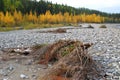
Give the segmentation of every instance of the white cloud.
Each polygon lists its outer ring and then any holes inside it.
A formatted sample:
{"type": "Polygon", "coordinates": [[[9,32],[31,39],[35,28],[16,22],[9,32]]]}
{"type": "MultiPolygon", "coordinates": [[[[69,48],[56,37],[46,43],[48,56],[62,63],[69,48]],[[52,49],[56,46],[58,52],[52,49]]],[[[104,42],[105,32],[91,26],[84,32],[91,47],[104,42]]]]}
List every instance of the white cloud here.
{"type": "MultiPolygon", "coordinates": [[[[105,8],[109,8],[113,7],[111,8],[116,7],[119,9],[120,7],[120,0],[49,0],[47,1],[52,1],[53,3],[66,4],[70,6],[77,7],[77,8],[80,7],[85,7],[86,8],[100,10],[105,8]]],[[[120,12],[120,11],[119,10],[119,12],[120,12]]]]}

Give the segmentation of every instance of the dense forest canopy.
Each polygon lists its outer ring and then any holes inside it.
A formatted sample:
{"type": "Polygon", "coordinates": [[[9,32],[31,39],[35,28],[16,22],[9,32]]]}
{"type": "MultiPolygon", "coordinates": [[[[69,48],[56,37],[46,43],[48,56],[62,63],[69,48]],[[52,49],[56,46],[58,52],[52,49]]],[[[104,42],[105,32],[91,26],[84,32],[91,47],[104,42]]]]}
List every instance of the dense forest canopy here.
{"type": "Polygon", "coordinates": [[[50,2],[43,0],[38,0],[40,1],[34,0],[0,0],[0,14],[1,20],[0,18],[0,23],[7,23],[7,21],[11,23],[12,22],[13,24],[17,24],[21,22],[22,20],[26,21],[30,21],[34,23],[41,23],[43,20],[43,23],[47,23],[45,22],[51,23],[62,23],[63,21],[68,22],[70,23],[70,22],[74,21],[75,23],[82,22],[93,22],[98,23],[107,22],[116,23],[120,22],[120,14],[115,13],[113,14],[102,12],[96,10],[92,10],[85,8],[75,8],[70,6],[57,4],[58,3],[54,4],[51,2],[50,2]],[[58,19],[61,15],[61,21],[56,19],[57,17],[58,19]],[[49,18],[53,19],[54,20],[49,22],[49,18]],[[64,17],[68,18],[69,19],[65,19],[67,20],[65,21],[64,17]],[[12,20],[9,20],[10,19],[12,20]],[[24,20],[25,19],[27,20],[24,20]],[[95,20],[92,20],[93,19],[95,20]]]}

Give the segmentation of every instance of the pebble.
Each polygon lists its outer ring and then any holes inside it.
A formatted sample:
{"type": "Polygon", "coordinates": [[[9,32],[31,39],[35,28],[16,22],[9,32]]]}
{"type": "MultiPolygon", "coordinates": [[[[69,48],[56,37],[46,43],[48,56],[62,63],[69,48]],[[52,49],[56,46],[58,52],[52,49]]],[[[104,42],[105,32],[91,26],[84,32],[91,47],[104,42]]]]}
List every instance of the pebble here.
{"type": "MultiPolygon", "coordinates": [[[[29,47],[33,45],[40,44],[52,43],[61,39],[66,40],[66,39],[79,40],[86,43],[94,43],[94,44],[89,51],[90,55],[92,55],[93,59],[97,60],[95,61],[99,60],[99,61],[105,68],[106,73],[113,76],[113,77],[110,76],[109,75],[107,80],[120,80],[120,74],[119,76],[120,66],[120,33],[120,29],[112,28],[113,27],[108,27],[105,29],[100,29],[96,28],[92,29],[78,29],[80,28],[74,29],[69,29],[66,31],[71,33],[54,34],[56,33],[40,33],[37,31],[45,31],[50,29],[51,31],[53,28],[42,29],[26,30],[13,31],[7,32],[0,32],[0,49],[9,48],[21,47],[26,46],[24,47],[29,47]]],[[[28,78],[28,76],[26,77],[26,75],[22,74],[21,73],[20,77],[23,78],[28,78]]],[[[8,71],[10,71],[14,70],[14,67],[9,67],[8,71]]],[[[112,24],[108,25],[111,26],[112,24]]],[[[31,60],[30,63],[28,64],[31,64],[31,60]]],[[[0,73],[1,75],[1,71],[0,73]]]]}
{"type": "Polygon", "coordinates": [[[0,69],[0,74],[6,76],[8,76],[10,72],[11,73],[14,69],[14,66],[13,65],[9,65],[9,66],[2,69],[0,69]]]}
{"type": "Polygon", "coordinates": [[[4,78],[1,80],[10,80],[8,78],[4,78]]]}
{"type": "Polygon", "coordinates": [[[24,79],[28,79],[29,77],[28,76],[24,74],[20,74],[20,78],[24,79]]]}
{"type": "Polygon", "coordinates": [[[52,67],[52,65],[50,64],[48,64],[48,67],[52,67]]]}
{"type": "Polygon", "coordinates": [[[36,75],[32,75],[32,78],[37,79],[37,76],[36,75]]]}

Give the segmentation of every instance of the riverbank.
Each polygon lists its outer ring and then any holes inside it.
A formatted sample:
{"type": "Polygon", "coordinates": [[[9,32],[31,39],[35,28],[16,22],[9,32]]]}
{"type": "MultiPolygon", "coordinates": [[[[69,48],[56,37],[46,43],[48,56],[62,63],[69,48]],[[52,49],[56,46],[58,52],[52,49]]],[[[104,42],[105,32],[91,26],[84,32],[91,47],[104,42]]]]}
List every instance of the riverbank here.
{"type": "MultiPolygon", "coordinates": [[[[93,58],[95,60],[99,62],[104,66],[107,75],[107,80],[119,80],[120,78],[120,29],[114,28],[116,26],[120,24],[106,24],[107,28],[100,28],[98,27],[102,24],[90,24],[95,28],[90,28],[72,27],[64,27],[64,31],[65,30],[67,31],[63,33],[58,33],[52,32],[52,31],[58,28],[37,29],[31,30],[22,30],[16,31],[4,32],[0,32],[0,48],[1,50],[7,48],[25,47],[29,47],[34,45],[43,44],[50,44],[55,42],[61,39],[64,40],[70,39],[75,40],[79,40],[85,43],[93,43],[93,46],[89,49],[89,53],[93,58]]],[[[88,24],[82,24],[82,26],[86,26],[88,24]]],[[[14,77],[13,75],[9,75],[8,77],[12,76],[14,77]]],[[[19,76],[16,78],[19,80],[19,76]]],[[[2,62],[0,65],[4,65],[3,64],[2,62]]],[[[7,64],[11,64],[13,63],[9,63],[7,64]]],[[[11,80],[15,80],[17,79],[13,79],[11,80]]],[[[5,66],[1,67],[3,68],[5,66]]]]}

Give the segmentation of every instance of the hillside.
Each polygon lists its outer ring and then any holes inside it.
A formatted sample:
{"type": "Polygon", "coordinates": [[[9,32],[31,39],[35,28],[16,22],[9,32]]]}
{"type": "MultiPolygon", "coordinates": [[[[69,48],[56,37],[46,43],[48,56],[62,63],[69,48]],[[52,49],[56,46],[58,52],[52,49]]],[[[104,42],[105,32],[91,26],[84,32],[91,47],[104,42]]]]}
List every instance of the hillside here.
{"type": "Polygon", "coordinates": [[[70,6],[57,4],[58,3],[54,4],[51,2],[46,1],[42,0],[38,1],[34,0],[0,0],[0,14],[1,18],[0,21],[0,25],[1,27],[8,26],[20,26],[27,23],[38,24],[63,24],[80,23],[119,23],[120,21],[120,14],[113,14],[102,12],[95,10],[93,10],[85,8],[75,8],[70,6]]]}

